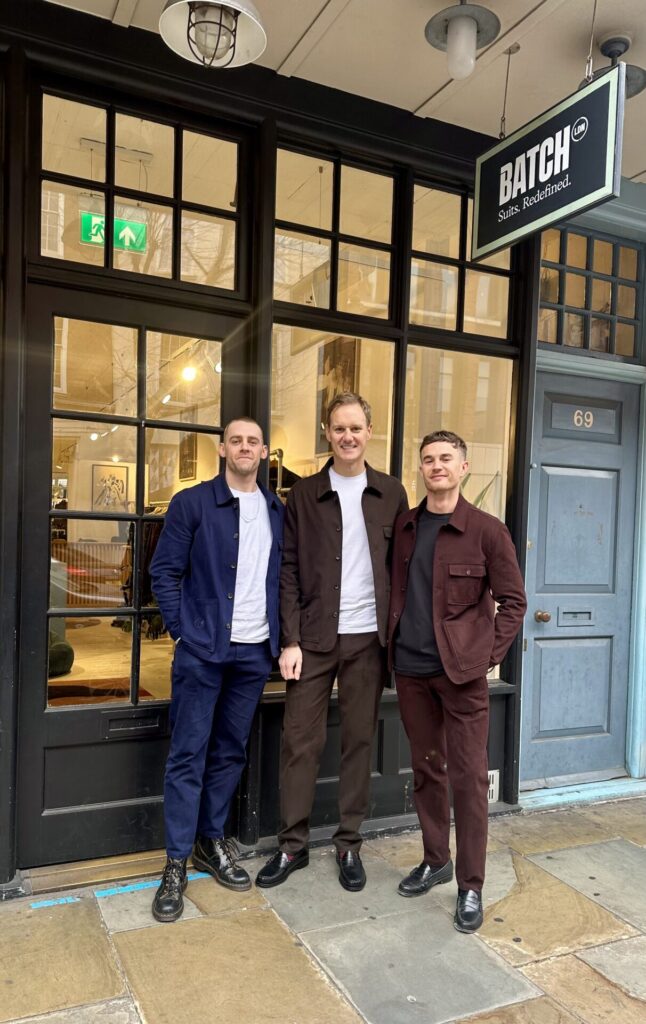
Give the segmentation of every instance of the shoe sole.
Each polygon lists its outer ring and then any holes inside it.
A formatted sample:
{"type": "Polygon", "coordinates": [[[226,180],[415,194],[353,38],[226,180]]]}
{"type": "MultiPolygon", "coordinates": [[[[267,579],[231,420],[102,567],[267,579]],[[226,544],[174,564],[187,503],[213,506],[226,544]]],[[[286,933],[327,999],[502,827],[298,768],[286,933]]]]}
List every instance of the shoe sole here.
{"type": "Polygon", "coordinates": [[[462,933],[466,934],[476,932],[481,926],[483,921],[482,919],[478,922],[472,926],[467,926],[461,925],[458,921],[457,917],[454,917],[454,925],[455,929],[462,933]]]}
{"type": "Polygon", "coordinates": [[[177,920],[182,916],[184,909],[184,905],[182,904],[178,911],[171,915],[162,915],[153,908],[152,911],[152,915],[157,922],[161,923],[171,923],[177,920]]]}
{"type": "Polygon", "coordinates": [[[452,867],[450,873],[445,877],[438,877],[430,882],[426,887],[421,889],[417,892],[406,892],[399,888],[397,890],[399,895],[408,898],[418,897],[427,894],[435,885],[445,884],[453,880],[454,874],[452,867]]]}
{"type": "Polygon", "coordinates": [[[267,888],[274,887],[281,884],[286,881],[286,880],[292,872],[307,867],[309,864],[309,856],[308,858],[297,863],[293,864],[281,874],[279,878],[267,880],[261,880],[256,877],[256,886],[263,888],[267,888]]]}
{"type": "Polygon", "coordinates": [[[219,877],[215,870],[205,862],[193,856],[192,861],[194,868],[205,872],[215,879],[219,884],[228,889],[234,891],[249,891],[252,887],[251,878],[247,883],[241,884],[236,884],[228,882],[219,877]]]}
{"type": "Polygon", "coordinates": [[[359,892],[364,889],[366,883],[366,879],[362,880],[361,884],[357,885],[353,885],[346,882],[343,877],[339,873],[339,881],[341,885],[346,891],[353,892],[359,892]]]}

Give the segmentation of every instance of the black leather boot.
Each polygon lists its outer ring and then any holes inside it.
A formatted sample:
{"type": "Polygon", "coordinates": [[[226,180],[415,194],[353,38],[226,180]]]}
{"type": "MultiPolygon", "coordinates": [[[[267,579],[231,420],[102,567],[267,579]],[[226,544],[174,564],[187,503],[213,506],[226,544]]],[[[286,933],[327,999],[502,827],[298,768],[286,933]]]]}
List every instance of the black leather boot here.
{"type": "Polygon", "coordinates": [[[183,895],[188,883],[186,871],[186,858],[183,859],[168,857],[162,876],[160,884],[153,901],[152,908],[152,914],[157,921],[164,922],[171,922],[177,920],[184,911],[183,895]]]}
{"type": "Polygon", "coordinates": [[[195,868],[209,873],[222,885],[233,890],[242,891],[251,889],[251,880],[246,870],[238,865],[235,859],[239,851],[234,841],[230,839],[217,839],[206,837],[198,837],[195,844],[192,861],[195,868]]]}

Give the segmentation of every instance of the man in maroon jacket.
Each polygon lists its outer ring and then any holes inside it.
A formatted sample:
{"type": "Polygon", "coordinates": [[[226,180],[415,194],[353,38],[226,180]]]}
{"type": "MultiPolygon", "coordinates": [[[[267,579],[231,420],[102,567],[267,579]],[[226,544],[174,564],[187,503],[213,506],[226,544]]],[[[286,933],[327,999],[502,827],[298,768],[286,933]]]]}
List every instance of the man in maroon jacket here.
{"type": "Polygon", "coordinates": [[[428,495],[418,508],[399,516],[395,526],[389,627],[389,657],[394,667],[402,719],[411,745],[415,802],[423,836],[424,860],[399,884],[400,895],[409,897],[423,894],[436,884],[450,881],[454,875],[449,849],[449,781],[453,794],[457,852],[456,863],[458,894],[454,925],[460,931],[475,931],[483,922],[481,890],[484,882],[488,817],[488,774],[487,751],[489,708],[487,670],[502,660],[520,628],[526,608],[526,598],[513,544],[506,528],[498,519],[475,508],[460,495],[460,484],[468,469],[465,441],[450,431],[437,431],[424,437],[420,448],[421,472],[428,495]]]}

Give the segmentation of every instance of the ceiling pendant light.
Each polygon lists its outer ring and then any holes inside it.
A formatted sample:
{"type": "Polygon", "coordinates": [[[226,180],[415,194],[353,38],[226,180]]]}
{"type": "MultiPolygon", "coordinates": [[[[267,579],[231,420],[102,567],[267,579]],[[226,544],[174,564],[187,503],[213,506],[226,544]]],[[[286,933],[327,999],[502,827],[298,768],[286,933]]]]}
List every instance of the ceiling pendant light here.
{"type": "Polygon", "coordinates": [[[460,0],[458,4],[438,12],[425,26],[425,36],[430,45],[447,53],[447,66],[450,77],[458,80],[467,78],[474,71],[477,51],[495,40],[500,31],[500,22],[497,16],[485,7],[460,0]]]}
{"type": "Polygon", "coordinates": [[[165,43],[177,54],[190,61],[209,67],[235,67],[254,62],[265,50],[267,39],[259,14],[251,0],[227,0],[223,3],[217,3],[212,0],[167,0],[159,20],[159,31],[165,43]]]}

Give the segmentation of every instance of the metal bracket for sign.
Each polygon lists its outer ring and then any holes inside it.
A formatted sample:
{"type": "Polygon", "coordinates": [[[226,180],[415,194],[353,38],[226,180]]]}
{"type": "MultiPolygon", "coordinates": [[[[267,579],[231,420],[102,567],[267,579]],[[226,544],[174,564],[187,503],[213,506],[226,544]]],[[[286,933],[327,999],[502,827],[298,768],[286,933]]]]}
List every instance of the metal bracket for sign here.
{"type": "Polygon", "coordinates": [[[621,160],[625,89],[625,64],[620,62],[607,72],[510,135],[477,158],[476,166],[471,259],[477,260],[492,254],[555,223],[560,223],[620,194],[621,160]],[[602,89],[607,90],[607,101],[591,116],[595,94],[602,89]],[[596,141],[605,135],[605,147],[599,150],[596,141]],[[577,153],[585,154],[576,167],[577,153]],[[563,117],[570,109],[572,113],[570,120],[563,117]]]}

